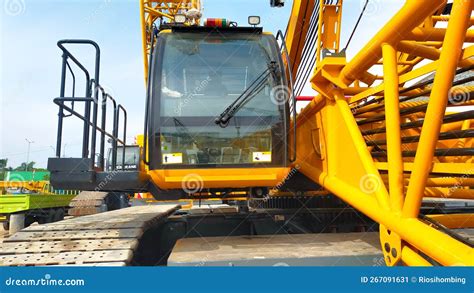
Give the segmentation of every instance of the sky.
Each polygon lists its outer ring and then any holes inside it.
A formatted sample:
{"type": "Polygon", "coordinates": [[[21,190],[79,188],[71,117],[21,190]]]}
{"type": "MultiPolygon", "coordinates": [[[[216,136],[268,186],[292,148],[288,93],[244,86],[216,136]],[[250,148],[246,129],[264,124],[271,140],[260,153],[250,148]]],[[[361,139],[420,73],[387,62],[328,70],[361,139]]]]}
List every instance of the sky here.
{"type": "MultiPolygon", "coordinates": [[[[145,91],[138,0],[1,0],[0,41],[0,158],[8,158],[9,166],[16,167],[27,160],[28,140],[34,142],[30,144],[29,161],[36,161],[36,167],[46,167],[48,158],[55,154],[58,109],[52,100],[59,95],[61,62],[61,54],[56,42],[61,39],[90,39],[95,41],[101,46],[101,83],[128,111],[127,141],[132,141],[135,135],[143,132],[143,121],[145,98],[145,91]]],[[[279,30],[285,30],[291,10],[292,1],[287,0],[284,8],[271,8],[269,4],[270,0],[201,0],[203,4],[203,17],[225,17],[246,26],[248,15],[260,15],[264,30],[275,33],[279,30]]],[[[396,12],[404,4],[403,0],[371,0],[347,53],[349,61],[396,12]]],[[[64,125],[62,151],[69,157],[79,157],[81,148],[82,132],[78,119],[68,118],[64,125]]],[[[344,0],[341,43],[345,44],[366,0],[344,0]]],[[[93,51],[89,49],[76,49],[72,51],[78,54],[79,59],[92,69],[93,51]]],[[[302,95],[315,95],[314,91],[307,87],[302,95]]],[[[82,93],[82,89],[77,89],[77,97],[82,93]]]]}

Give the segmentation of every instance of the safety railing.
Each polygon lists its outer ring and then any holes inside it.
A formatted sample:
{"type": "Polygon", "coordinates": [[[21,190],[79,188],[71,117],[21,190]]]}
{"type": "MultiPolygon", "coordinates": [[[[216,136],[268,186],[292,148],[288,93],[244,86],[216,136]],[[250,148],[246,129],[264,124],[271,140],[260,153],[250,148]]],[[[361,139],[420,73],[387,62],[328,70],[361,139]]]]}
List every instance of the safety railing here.
{"type": "MultiPolygon", "coordinates": [[[[64,118],[74,116],[83,121],[82,154],[82,158],[90,158],[91,162],[90,168],[97,168],[101,170],[105,169],[105,149],[106,137],[110,138],[112,142],[112,169],[115,170],[117,163],[117,151],[118,143],[126,147],[127,113],[124,107],[116,102],[116,100],[109,94],[105,90],[100,84],[99,80],[100,74],[100,49],[96,42],[89,40],[62,40],[58,42],[58,46],[62,51],[62,70],[61,77],[60,96],[53,100],[55,104],[59,106],[56,151],[56,157],[61,158],[62,137],[64,118]],[[91,78],[88,69],[64,46],[67,44],[90,45],[95,49],[95,55],[94,78],[91,78]],[[81,70],[85,78],[85,97],[76,97],[76,77],[69,61],[73,62],[77,68],[81,70]],[[113,124],[111,133],[106,131],[107,117],[107,107],[108,101],[111,101],[113,106],[113,124]],[[67,97],[65,93],[67,82],[67,72],[71,73],[72,81],[71,90],[73,96],[67,97]],[[118,139],[120,119],[120,112],[122,112],[124,117],[123,130],[123,139],[118,139]],[[75,109],[75,103],[84,103],[84,113],[82,114],[75,109]],[[99,94],[102,95],[100,111],[101,119],[101,123],[100,127],[98,126],[99,104],[99,94]],[[100,140],[99,153],[96,153],[97,135],[98,131],[100,134],[100,140]],[[96,156],[99,158],[96,166],[96,156]]],[[[125,153],[122,154],[122,165],[125,165],[125,153]]]]}

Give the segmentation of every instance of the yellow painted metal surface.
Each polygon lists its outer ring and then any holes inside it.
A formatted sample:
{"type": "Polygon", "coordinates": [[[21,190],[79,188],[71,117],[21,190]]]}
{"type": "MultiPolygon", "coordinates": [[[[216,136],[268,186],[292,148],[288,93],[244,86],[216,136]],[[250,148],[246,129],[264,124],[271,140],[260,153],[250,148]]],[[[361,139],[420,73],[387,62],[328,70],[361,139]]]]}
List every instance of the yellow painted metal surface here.
{"type": "Polygon", "coordinates": [[[307,1],[295,0],[293,4],[291,13],[288,24],[288,28],[286,38],[286,43],[290,60],[292,66],[292,70],[293,78],[295,78],[297,71],[297,67],[301,61],[302,57],[300,53],[303,49],[304,43],[304,38],[308,32],[310,24],[310,17],[312,12],[314,8],[315,2],[319,1],[321,0],[309,0],[307,1]]]}
{"type": "MultiPolygon", "coordinates": [[[[474,164],[473,155],[451,155],[448,150],[468,150],[474,148],[474,137],[448,136],[452,132],[461,133],[472,129],[474,122],[471,116],[461,117],[462,106],[472,106],[472,87],[466,86],[453,87],[457,68],[472,72],[474,49],[474,34],[472,14],[474,1],[455,0],[450,16],[441,15],[447,0],[434,0],[428,1],[406,0],[405,4],[381,30],[349,61],[340,50],[341,20],[344,5],[342,0],[329,5],[323,0],[295,0],[288,25],[286,41],[294,78],[299,68],[314,8],[319,5],[319,21],[316,62],[310,85],[319,93],[301,112],[296,119],[297,135],[290,134],[290,141],[296,140],[298,147],[297,159],[293,165],[309,178],[380,224],[380,240],[386,263],[391,266],[400,264],[426,266],[433,262],[443,265],[474,265],[474,249],[419,217],[423,197],[472,199],[474,164]],[[325,49],[339,54],[324,58],[321,52],[325,49]],[[419,84],[431,76],[435,77],[431,83],[419,84]],[[448,25],[440,28],[439,23],[448,25]]],[[[182,189],[184,183],[195,182],[199,188],[219,188],[261,186],[274,186],[283,181],[290,168],[281,168],[158,170],[149,172],[154,182],[164,189],[182,189]]],[[[175,15],[200,6],[199,1],[141,1],[141,12],[145,70],[147,76],[147,59],[150,53],[152,25],[158,18],[173,20],[175,15]]],[[[451,218],[439,215],[430,218],[449,228],[464,228],[472,226],[472,214],[462,214],[451,218]]]]}
{"type": "Polygon", "coordinates": [[[13,189],[11,188],[19,189],[23,189],[28,190],[34,192],[43,192],[48,193],[49,191],[49,182],[47,181],[0,181],[0,189],[13,189]]]}
{"type": "MultiPolygon", "coordinates": [[[[468,132],[473,130],[472,113],[464,106],[472,106],[472,88],[469,84],[454,86],[456,71],[462,69],[472,76],[473,37],[474,33],[472,15],[474,1],[455,0],[449,17],[441,14],[448,1],[442,0],[425,1],[409,0],[394,16],[350,61],[342,55],[323,58],[318,54],[311,85],[319,94],[297,116],[298,170],[380,224],[380,240],[386,263],[392,265],[428,266],[432,262],[444,265],[474,265],[474,249],[428,222],[419,218],[423,197],[473,199],[474,163],[471,150],[474,146],[474,138],[468,132]],[[432,82],[420,83],[432,78],[432,82]],[[444,27],[437,26],[442,22],[444,27]]],[[[306,16],[304,7],[310,1],[295,1],[286,42],[295,57],[302,53],[297,44],[303,37],[295,29],[302,27],[291,23],[306,16]]],[[[432,215],[431,219],[449,228],[471,228],[474,217],[471,213],[451,216],[445,215],[432,215]]],[[[320,38],[332,44],[337,34],[326,35],[320,26],[320,38]]],[[[334,17],[332,10],[327,9],[328,16],[321,10],[321,19],[334,17]]],[[[295,63],[293,70],[298,70],[299,63],[295,63]]]]}
{"type": "Polygon", "coordinates": [[[289,168],[220,168],[218,169],[172,169],[152,170],[148,172],[154,183],[162,189],[180,189],[191,190],[195,192],[208,188],[235,188],[258,187],[272,187],[277,185],[285,179],[289,172],[289,168]]]}
{"type": "Polygon", "coordinates": [[[60,207],[68,207],[70,202],[76,195],[74,194],[67,195],[49,194],[8,194],[0,196],[0,214],[4,215],[23,211],[40,209],[44,209],[60,207]]]}
{"type": "Polygon", "coordinates": [[[454,229],[465,228],[474,228],[474,217],[471,216],[473,215],[467,214],[441,214],[437,215],[429,215],[429,219],[430,218],[438,222],[444,226],[448,228],[454,229]]]}

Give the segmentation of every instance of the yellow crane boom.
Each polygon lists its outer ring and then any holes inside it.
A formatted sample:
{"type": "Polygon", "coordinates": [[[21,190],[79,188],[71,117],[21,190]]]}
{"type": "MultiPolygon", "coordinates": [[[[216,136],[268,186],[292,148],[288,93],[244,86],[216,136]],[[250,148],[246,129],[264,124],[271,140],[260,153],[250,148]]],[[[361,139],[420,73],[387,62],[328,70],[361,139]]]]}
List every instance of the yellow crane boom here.
{"type": "Polygon", "coordinates": [[[380,224],[380,240],[386,263],[393,266],[402,263],[409,265],[474,265],[474,250],[471,242],[446,228],[473,228],[473,214],[439,215],[425,216],[419,213],[423,201],[428,197],[474,199],[473,180],[473,111],[468,109],[453,111],[460,106],[472,106],[472,76],[474,48],[471,44],[474,37],[472,13],[474,1],[455,0],[452,5],[443,0],[424,1],[408,0],[398,12],[349,62],[339,47],[342,1],[309,1],[294,1],[286,39],[294,77],[301,64],[301,56],[306,55],[304,43],[308,38],[309,19],[317,12],[319,20],[316,47],[310,49],[316,52],[314,71],[310,79],[311,87],[319,93],[298,116],[296,120],[298,153],[295,164],[302,173],[380,224]],[[322,51],[334,53],[322,57],[322,51]]]}
{"type": "Polygon", "coordinates": [[[200,22],[201,5],[200,0],[172,0],[168,1],[148,0],[140,0],[140,15],[142,34],[142,40],[144,64],[145,81],[148,77],[148,57],[151,53],[150,51],[152,47],[152,34],[154,29],[154,25],[157,20],[164,22],[174,22],[175,16],[179,14],[187,15],[189,12],[194,13],[192,18],[195,24],[200,22]]]}

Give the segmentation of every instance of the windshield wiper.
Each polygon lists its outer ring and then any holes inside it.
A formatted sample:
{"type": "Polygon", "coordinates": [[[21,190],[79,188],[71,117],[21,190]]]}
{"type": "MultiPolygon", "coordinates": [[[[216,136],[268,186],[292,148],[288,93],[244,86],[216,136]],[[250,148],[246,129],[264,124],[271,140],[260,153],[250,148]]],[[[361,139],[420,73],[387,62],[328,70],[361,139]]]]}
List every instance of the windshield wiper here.
{"type": "Polygon", "coordinates": [[[275,74],[278,68],[276,61],[271,61],[268,65],[266,70],[259,75],[241,95],[237,98],[215,119],[215,123],[219,125],[224,128],[228,125],[229,121],[243,106],[260,92],[264,87],[266,83],[267,78],[271,75],[273,75],[273,78],[276,79],[275,74]]]}

